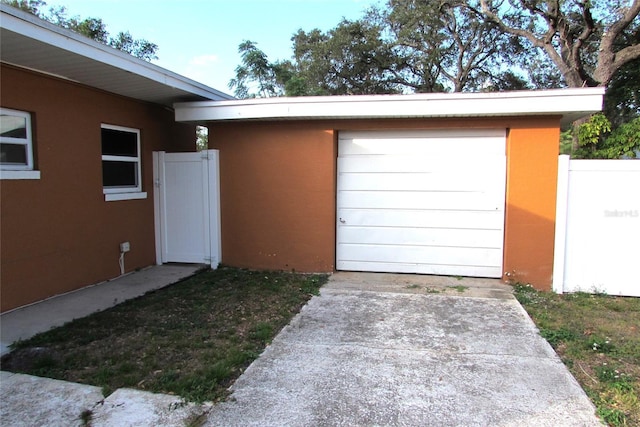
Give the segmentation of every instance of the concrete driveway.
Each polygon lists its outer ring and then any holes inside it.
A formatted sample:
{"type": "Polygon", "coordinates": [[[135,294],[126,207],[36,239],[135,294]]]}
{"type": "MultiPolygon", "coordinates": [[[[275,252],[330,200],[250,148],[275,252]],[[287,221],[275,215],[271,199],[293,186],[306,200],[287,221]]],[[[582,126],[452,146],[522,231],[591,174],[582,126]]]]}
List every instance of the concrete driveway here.
{"type": "MultiPolygon", "coordinates": [[[[110,426],[173,426],[196,425],[221,426],[599,426],[592,404],[547,343],[538,334],[532,322],[511,294],[510,288],[494,280],[448,278],[411,275],[336,273],[321,291],[321,295],[313,298],[236,382],[229,400],[220,404],[184,405],[178,397],[120,388],[105,399],[97,387],[3,372],[0,376],[0,424],[16,426],[82,426],[80,414],[91,410],[93,427],[110,426]]],[[[43,319],[50,310],[52,303],[41,306],[43,319]]],[[[55,303],[65,307],[66,296],[55,303]]]]}
{"type": "Polygon", "coordinates": [[[592,404],[549,345],[538,334],[533,324],[506,286],[492,280],[440,278],[408,275],[337,273],[323,289],[277,337],[260,358],[254,362],[234,385],[231,399],[212,408],[206,425],[213,426],[558,426],[599,426],[592,404]]]}

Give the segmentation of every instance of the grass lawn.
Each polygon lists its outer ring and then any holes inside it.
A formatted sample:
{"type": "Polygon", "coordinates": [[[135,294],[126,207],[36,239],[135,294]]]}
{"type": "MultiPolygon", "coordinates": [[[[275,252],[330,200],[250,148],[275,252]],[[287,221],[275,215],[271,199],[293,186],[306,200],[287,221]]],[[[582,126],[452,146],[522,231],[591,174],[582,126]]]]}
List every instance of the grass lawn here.
{"type": "Polygon", "coordinates": [[[630,298],[580,293],[563,295],[547,292],[538,292],[529,286],[515,285],[515,295],[535,322],[542,336],[548,340],[597,407],[597,414],[607,423],[612,426],[640,426],[640,298],[630,298]]]}
{"type": "Polygon", "coordinates": [[[122,387],[179,395],[191,401],[215,401],[225,397],[227,388],[262,351],[265,347],[327,280],[327,275],[308,275],[279,272],[261,272],[222,267],[216,270],[203,272],[186,280],[73,322],[16,344],[13,351],[2,359],[2,369],[103,387],[105,396],[122,387]]]}

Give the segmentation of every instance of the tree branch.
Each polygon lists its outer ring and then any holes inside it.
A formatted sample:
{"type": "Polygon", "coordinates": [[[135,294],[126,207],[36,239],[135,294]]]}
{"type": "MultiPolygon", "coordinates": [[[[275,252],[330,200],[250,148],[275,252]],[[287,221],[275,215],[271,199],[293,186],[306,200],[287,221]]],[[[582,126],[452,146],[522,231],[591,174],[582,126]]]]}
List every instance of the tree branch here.
{"type": "Polygon", "coordinates": [[[615,53],[615,59],[613,63],[614,68],[617,69],[621,67],[625,64],[640,57],[640,45],[633,45],[625,48],[615,53]]]}
{"type": "Polygon", "coordinates": [[[603,35],[601,41],[599,49],[598,62],[594,74],[594,78],[599,85],[607,86],[614,74],[616,70],[628,62],[640,56],[640,46],[636,44],[627,47],[617,52],[614,51],[614,43],[616,39],[630,24],[640,13],[640,0],[634,0],[631,6],[625,12],[622,17],[615,22],[603,35]]]}
{"type": "Polygon", "coordinates": [[[622,18],[618,20],[613,24],[611,26],[605,34],[604,34],[602,39],[603,43],[607,40],[612,45],[614,40],[618,37],[623,30],[637,17],[640,12],[640,0],[634,0],[633,4],[627,9],[622,18]]]}
{"type": "Polygon", "coordinates": [[[480,0],[482,11],[486,18],[495,23],[504,32],[527,39],[536,47],[543,49],[558,68],[569,87],[581,87],[584,83],[579,60],[575,61],[576,57],[572,55],[571,48],[573,44],[568,24],[564,20],[558,0],[549,0],[547,12],[537,7],[535,2],[530,3],[522,2],[522,7],[527,9],[530,14],[541,17],[547,24],[547,29],[542,37],[537,37],[533,30],[527,30],[511,27],[506,23],[494,12],[490,8],[488,0],[480,0]],[[560,37],[560,54],[556,49],[552,41],[556,34],[560,37]]]}
{"type": "Polygon", "coordinates": [[[590,79],[585,70],[584,67],[581,54],[584,44],[595,31],[595,26],[589,3],[581,3],[582,13],[582,17],[584,24],[583,30],[575,40],[569,40],[570,34],[569,26],[565,24],[565,28],[568,33],[565,40],[567,51],[569,55],[568,60],[571,67],[577,74],[582,84],[590,79]]]}
{"type": "Polygon", "coordinates": [[[482,14],[492,22],[496,24],[502,30],[510,34],[525,38],[530,41],[533,45],[537,47],[544,48],[544,41],[539,39],[531,32],[517,28],[513,28],[508,25],[493,12],[491,10],[486,0],[480,0],[482,14]]]}

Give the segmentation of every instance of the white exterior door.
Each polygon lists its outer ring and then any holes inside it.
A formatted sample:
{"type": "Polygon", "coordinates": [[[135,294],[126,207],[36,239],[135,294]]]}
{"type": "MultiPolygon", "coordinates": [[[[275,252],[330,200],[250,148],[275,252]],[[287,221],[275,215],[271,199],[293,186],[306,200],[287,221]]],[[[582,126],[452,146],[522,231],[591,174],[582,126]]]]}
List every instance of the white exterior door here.
{"type": "Polygon", "coordinates": [[[505,142],[506,130],[492,130],[398,131],[344,132],[339,135],[337,197],[337,234],[336,267],[341,270],[414,273],[484,277],[502,277],[506,168],[505,142]]]}
{"type": "Polygon", "coordinates": [[[218,154],[217,149],[194,153],[176,153],[154,152],[155,211],[156,225],[156,256],[158,264],[170,262],[205,263],[215,268],[220,261],[221,254],[219,202],[218,154]]]}

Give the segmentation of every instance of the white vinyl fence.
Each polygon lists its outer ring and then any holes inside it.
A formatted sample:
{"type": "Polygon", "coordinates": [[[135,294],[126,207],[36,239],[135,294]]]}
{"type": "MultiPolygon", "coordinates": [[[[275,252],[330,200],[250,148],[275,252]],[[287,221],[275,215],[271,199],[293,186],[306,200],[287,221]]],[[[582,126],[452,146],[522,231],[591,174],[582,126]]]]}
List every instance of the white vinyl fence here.
{"type": "Polygon", "coordinates": [[[640,160],[571,160],[565,155],[559,157],[559,166],[553,287],[557,293],[578,291],[628,296],[640,296],[640,160]]]}

